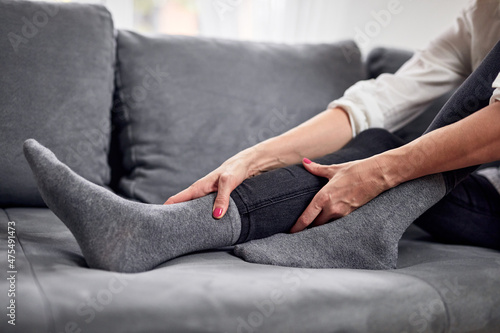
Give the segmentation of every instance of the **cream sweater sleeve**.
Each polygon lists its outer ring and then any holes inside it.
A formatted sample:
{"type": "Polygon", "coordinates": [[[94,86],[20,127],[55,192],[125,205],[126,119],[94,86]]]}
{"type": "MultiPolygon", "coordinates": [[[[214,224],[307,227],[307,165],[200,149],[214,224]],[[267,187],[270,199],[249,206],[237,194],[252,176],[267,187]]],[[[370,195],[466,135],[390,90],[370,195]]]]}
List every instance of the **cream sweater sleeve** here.
{"type": "Polygon", "coordinates": [[[394,131],[402,127],[421,114],[433,100],[456,87],[472,72],[471,57],[471,38],[469,9],[465,9],[452,26],[429,44],[427,48],[418,52],[394,74],[382,74],[376,79],[360,81],[347,90],[342,98],[332,101],[327,108],[341,107],[347,111],[351,122],[353,137],[365,129],[379,127],[394,131]]]}
{"type": "Polygon", "coordinates": [[[492,96],[490,100],[490,104],[500,101],[500,72],[493,83],[493,88],[495,88],[495,89],[492,96]]]}

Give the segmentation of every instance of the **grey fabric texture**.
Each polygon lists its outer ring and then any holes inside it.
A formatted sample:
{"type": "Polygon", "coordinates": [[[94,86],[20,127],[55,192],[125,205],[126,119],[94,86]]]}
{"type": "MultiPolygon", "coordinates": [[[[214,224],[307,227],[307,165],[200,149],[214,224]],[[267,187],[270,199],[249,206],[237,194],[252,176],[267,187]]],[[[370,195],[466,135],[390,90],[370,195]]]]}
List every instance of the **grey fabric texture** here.
{"type": "MultiPolygon", "coordinates": [[[[0,251],[7,253],[7,221],[15,221],[18,242],[16,255],[18,268],[17,281],[18,320],[15,327],[10,327],[4,319],[0,321],[0,331],[30,333],[71,332],[71,326],[80,329],[82,333],[138,332],[314,332],[406,332],[410,333],[431,332],[498,332],[500,328],[500,252],[476,247],[447,245],[435,243],[412,225],[399,244],[398,268],[390,271],[374,271],[339,269],[301,269],[247,263],[224,250],[204,252],[179,257],[151,271],[138,274],[122,274],[92,269],[88,269],[77,242],[65,225],[49,209],[33,208],[10,208],[0,211],[0,251]]],[[[6,270],[0,271],[0,290],[7,290],[6,270]]],[[[3,291],[0,295],[0,307],[5,309],[8,301],[7,293],[3,291]]],[[[0,256],[0,267],[7,267],[7,256],[0,256]]]]}
{"type": "MultiPolygon", "coordinates": [[[[341,269],[300,269],[246,263],[225,250],[196,253],[176,258],[150,271],[138,274],[121,274],[88,268],[77,241],[62,221],[47,208],[17,208],[0,209],[0,251],[7,254],[7,221],[16,222],[16,283],[17,319],[15,327],[8,325],[6,315],[0,322],[0,332],[106,332],[406,332],[500,332],[500,253],[496,251],[467,246],[446,245],[435,243],[412,226],[400,242],[397,270],[373,271],[341,269]]],[[[282,46],[234,44],[234,50],[223,41],[171,37],[176,43],[159,39],[148,39],[121,32],[121,40],[129,39],[127,48],[135,52],[121,59],[128,67],[120,66],[117,82],[129,76],[117,93],[121,97],[116,104],[129,107],[114,112],[115,121],[139,121],[126,113],[145,100],[158,109],[184,104],[198,106],[205,122],[211,114],[219,115],[215,124],[235,109],[249,112],[235,114],[248,124],[238,139],[242,147],[287,128],[279,123],[281,113],[258,113],[286,102],[295,103],[302,108],[286,110],[298,111],[295,121],[299,122],[302,112],[318,113],[330,101],[330,92],[341,94],[340,80],[348,85],[364,76],[354,48],[346,48],[348,59],[354,54],[353,66],[344,63],[335,70],[340,57],[315,58],[304,62],[277,60],[261,71],[271,55],[280,56],[288,52],[271,52],[282,46]],[[184,85],[159,86],[165,79],[162,63],[174,56],[165,49],[181,55],[172,65],[178,75],[169,77],[184,85]],[[305,70],[302,66],[313,68],[319,80],[334,79],[333,83],[302,82],[305,70]],[[239,87],[241,94],[229,95],[222,101],[198,97],[209,95],[222,97],[234,87],[239,87]],[[245,77],[238,75],[238,59],[251,61],[245,77]],[[270,80],[284,79],[273,86],[260,79],[268,73],[270,80]],[[317,93],[327,101],[316,109],[317,93]],[[268,102],[277,95],[286,101],[268,102]],[[283,94],[274,94],[283,84],[283,94]],[[271,93],[254,95],[257,90],[271,93]],[[213,85],[221,88],[212,93],[213,85]],[[178,96],[186,93],[185,101],[178,96]],[[219,80],[225,78],[225,87],[219,80]]],[[[84,172],[63,157],[68,144],[83,139],[76,133],[90,133],[82,126],[101,116],[95,112],[96,101],[109,86],[101,86],[108,68],[97,66],[113,51],[109,14],[100,7],[71,4],[51,4],[62,10],[22,46],[26,51],[38,46],[32,58],[14,57],[9,52],[10,44],[2,38],[0,91],[1,101],[0,142],[2,167],[14,165],[16,173],[0,174],[0,197],[16,205],[42,203],[36,192],[34,180],[25,181],[30,173],[22,155],[22,141],[31,136],[45,144],[79,173],[84,172]],[[63,105],[74,101],[81,113],[65,113],[63,105]],[[36,135],[27,135],[42,127],[54,144],[36,135]],[[60,58],[67,51],[79,58],[73,63],[60,58]],[[85,82],[84,89],[66,89],[76,82],[85,82]],[[12,112],[17,112],[16,122],[3,120],[12,112]],[[24,73],[38,73],[45,65],[51,72],[29,76],[24,73]],[[52,113],[43,113],[45,104],[51,104],[52,113]],[[47,78],[56,77],[65,84],[58,85],[47,78]],[[86,33],[103,43],[97,46],[86,33]],[[53,85],[41,86],[42,78],[53,85]],[[54,27],[56,21],[71,21],[54,27]],[[52,52],[48,58],[40,50],[52,52]],[[56,87],[61,94],[52,94],[56,87]]],[[[43,4],[0,0],[0,29],[5,37],[9,31],[22,35],[23,15],[30,21],[43,4]]],[[[138,147],[151,147],[152,138],[140,137],[134,126],[122,126],[120,134],[138,145],[124,145],[128,177],[143,177],[145,165],[133,172],[136,162],[148,162],[133,157],[138,147]]],[[[6,269],[0,269],[0,308],[6,309],[9,301],[6,269]]],[[[174,119],[186,119],[181,124],[200,118],[189,113],[182,107],[174,119]]],[[[169,149],[181,155],[188,145],[171,140],[169,149]]],[[[93,160],[95,178],[108,167],[93,160]]],[[[217,138],[205,135],[200,137],[205,149],[217,138]]],[[[171,163],[177,177],[186,165],[171,163]]],[[[145,201],[153,199],[140,191],[133,196],[145,201]]],[[[185,170],[184,176],[191,174],[194,180],[202,171],[185,170]]],[[[199,123],[195,130],[202,134],[211,132],[199,123]]],[[[0,267],[7,267],[7,255],[1,255],[0,267]]],[[[147,116],[154,121],[148,126],[159,127],[158,118],[147,116]]],[[[121,187],[133,190],[133,183],[129,180],[121,187]]],[[[148,115],[147,106],[134,109],[148,115]]],[[[295,48],[285,48],[300,58],[295,48]]],[[[221,147],[235,143],[224,140],[221,147]]],[[[179,124],[167,119],[174,129],[179,124]]],[[[191,140],[196,143],[198,139],[194,133],[191,140]]]]}
{"type": "Polygon", "coordinates": [[[133,202],[120,197],[110,191],[88,181],[76,174],[64,164],[60,162],[54,154],[31,138],[24,143],[24,153],[34,174],[40,192],[48,207],[66,224],[77,240],[88,264],[92,268],[121,272],[140,272],[150,270],[162,263],[175,257],[191,252],[233,245],[240,236],[241,224],[238,210],[232,199],[225,217],[218,220],[214,219],[211,214],[215,198],[214,194],[190,201],[172,205],[156,205],[133,202]]]}
{"type": "Polygon", "coordinates": [[[367,56],[366,63],[367,71],[369,78],[376,78],[380,75],[386,73],[394,73],[407,61],[413,56],[413,51],[392,48],[378,47],[371,50],[367,56]]]}
{"type": "Polygon", "coordinates": [[[0,0],[0,70],[0,206],[39,206],[43,204],[28,166],[22,154],[22,143],[29,138],[35,138],[55,151],[62,159],[84,177],[97,184],[106,185],[109,181],[109,169],[107,161],[110,133],[110,112],[112,101],[115,53],[115,40],[113,34],[113,24],[109,13],[103,6],[0,0]]]}
{"type": "Polygon", "coordinates": [[[266,238],[255,240],[235,246],[234,253],[248,262],[292,267],[313,268],[387,269],[396,268],[398,243],[405,230],[423,213],[445,196],[446,188],[442,174],[437,174],[406,182],[381,194],[366,204],[344,217],[321,226],[315,227],[293,234],[280,233],[266,238]]]}
{"type": "Polygon", "coordinates": [[[118,128],[124,166],[126,175],[119,181],[119,189],[125,196],[149,203],[163,203],[170,196],[182,190],[217,167],[225,160],[241,150],[287,130],[323,111],[331,100],[340,96],[351,85],[366,76],[356,46],[351,42],[314,45],[288,45],[244,42],[215,39],[176,36],[148,37],[125,31],[118,31],[117,52],[118,64],[117,83],[118,99],[113,115],[118,128]]]}

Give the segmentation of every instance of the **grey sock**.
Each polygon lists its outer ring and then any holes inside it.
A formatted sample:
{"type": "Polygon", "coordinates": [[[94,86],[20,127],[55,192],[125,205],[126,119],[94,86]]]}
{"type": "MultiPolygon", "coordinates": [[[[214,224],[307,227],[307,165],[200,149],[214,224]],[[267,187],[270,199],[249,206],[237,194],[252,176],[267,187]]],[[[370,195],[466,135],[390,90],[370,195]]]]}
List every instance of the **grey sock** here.
{"type": "Polygon", "coordinates": [[[428,176],[405,183],[383,193],[368,203],[342,218],[321,226],[311,228],[295,234],[277,234],[267,238],[252,241],[235,246],[234,253],[248,262],[285,266],[311,268],[345,268],[368,269],[388,269],[396,267],[398,242],[407,227],[419,216],[436,203],[444,196],[446,189],[442,174],[428,176]]]}
{"type": "Polygon", "coordinates": [[[220,221],[212,218],[212,207],[216,196],[210,195],[196,200],[168,206],[144,204],[126,200],[103,188],[83,179],[58,160],[52,152],[31,138],[24,143],[24,152],[36,179],[39,190],[48,207],[62,220],[74,235],[87,262],[90,267],[121,272],[138,272],[151,269],[165,261],[190,252],[232,245],[238,240],[241,228],[240,216],[235,204],[232,201],[226,214],[220,221]]]}

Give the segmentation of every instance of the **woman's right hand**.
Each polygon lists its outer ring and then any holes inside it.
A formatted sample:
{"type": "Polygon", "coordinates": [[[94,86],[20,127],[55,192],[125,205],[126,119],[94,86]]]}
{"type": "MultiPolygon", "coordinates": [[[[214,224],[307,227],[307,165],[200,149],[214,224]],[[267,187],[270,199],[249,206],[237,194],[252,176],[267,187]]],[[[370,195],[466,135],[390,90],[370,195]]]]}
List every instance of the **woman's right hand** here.
{"type": "Polygon", "coordinates": [[[183,202],[199,198],[213,192],[218,192],[213,208],[213,217],[219,219],[223,217],[227,211],[229,204],[231,192],[246,179],[261,173],[261,171],[256,169],[252,170],[251,166],[253,159],[253,150],[250,148],[235,155],[226,161],[219,167],[194,183],[186,189],[171,197],[164,203],[166,205],[183,202]]]}

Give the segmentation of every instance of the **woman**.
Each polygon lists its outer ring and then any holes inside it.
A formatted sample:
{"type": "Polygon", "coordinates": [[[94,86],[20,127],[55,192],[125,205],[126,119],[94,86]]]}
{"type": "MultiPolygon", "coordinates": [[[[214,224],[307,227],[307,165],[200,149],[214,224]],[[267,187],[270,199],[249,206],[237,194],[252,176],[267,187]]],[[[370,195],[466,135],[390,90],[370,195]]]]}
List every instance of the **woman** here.
{"type": "Polygon", "coordinates": [[[488,179],[473,172],[472,166],[500,159],[500,77],[500,0],[478,0],[462,12],[455,25],[431,43],[427,49],[418,53],[394,75],[383,75],[376,80],[360,82],[348,90],[343,98],[331,103],[328,110],[286,133],[261,143],[232,157],[217,169],[185,190],[167,200],[166,205],[148,205],[127,201],[77,176],[48,150],[33,140],[26,141],[24,149],[44,200],[75,236],[90,267],[127,272],[137,272],[151,269],[162,262],[189,252],[237,244],[235,254],[251,262],[304,267],[338,267],[376,269],[394,268],[397,260],[397,244],[405,229],[415,221],[436,236],[445,235],[452,241],[500,249],[500,196],[494,185],[498,180],[498,171],[487,173],[488,179]],[[465,81],[444,107],[422,137],[405,145],[385,130],[367,128],[379,127],[392,130],[403,126],[436,97],[465,81]],[[454,213],[463,216],[462,220],[449,219],[454,213]],[[314,164],[304,156],[318,160],[314,164]]]}

